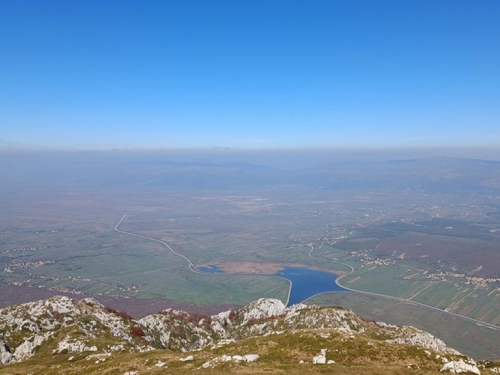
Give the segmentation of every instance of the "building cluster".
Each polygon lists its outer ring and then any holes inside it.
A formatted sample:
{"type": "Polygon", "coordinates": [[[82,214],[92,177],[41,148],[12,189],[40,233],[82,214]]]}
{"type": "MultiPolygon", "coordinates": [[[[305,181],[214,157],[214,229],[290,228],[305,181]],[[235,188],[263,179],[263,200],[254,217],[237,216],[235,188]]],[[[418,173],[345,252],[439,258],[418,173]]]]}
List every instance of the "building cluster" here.
{"type": "Polygon", "coordinates": [[[3,271],[7,273],[13,273],[14,269],[25,268],[34,267],[38,267],[49,264],[54,264],[55,262],[56,261],[46,260],[29,261],[27,260],[15,260],[10,263],[10,265],[4,268],[3,271]]]}
{"type": "Polygon", "coordinates": [[[386,259],[376,258],[369,255],[368,254],[367,250],[363,250],[361,251],[351,251],[350,254],[353,257],[357,257],[363,265],[368,265],[372,264],[377,265],[393,265],[396,263],[394,259],[386,259]]]}
{"type": "Polygon", "coordinates": [[[474,285],[475,287],[484,289],[489,287],[488,283],[489,284],[494,283],[500,283],[500,277],[489,277],[471,276],[463,273],[459,273],[451,271],[446,272],[429,273],[426,277],[435,280],[449,280],[449,278],[459,278],[465,280],[465,284],[470,285],[474,285]]]}
{"type": "Polygon", "coordinates": [[[31,279],[26,279],[28,280],[18,281],[13,281],[9,282],[9,285],[14,286],[18,286],[29,285],[31,281],[31,279]]]}
{"type": "Polygon", "coordinates": [[[0,250],[0,253],[3,254],[7,254],[13,252],[19,252],[32,251],[36,251],[39,249],[36,247],[19,247],[17,248],[16,248],[8,250],[0,250]]]}
{"type": "Polygon", "coordinates": [[[124,286],[117,288],[121,291],[128,292],[132,292],[137,293],[140,287],[140,285],[126,285],[128,286],[124,286]]]}
{"type": "Polygon", "coordinates": [[[47,289],[51,290],[49,291],[54,291],[63,293],[79,295],[80,295],[84,294],[80,291],[75,290],[64,287],[51,287],[47,289]]]}

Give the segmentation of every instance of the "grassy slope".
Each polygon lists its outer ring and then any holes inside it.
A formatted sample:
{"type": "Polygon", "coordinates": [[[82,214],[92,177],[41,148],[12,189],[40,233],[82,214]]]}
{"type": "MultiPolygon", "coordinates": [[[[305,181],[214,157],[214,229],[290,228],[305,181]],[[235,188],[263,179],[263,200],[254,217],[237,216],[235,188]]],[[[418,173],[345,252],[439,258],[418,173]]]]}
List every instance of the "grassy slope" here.
{"type": "Polygon", "coordinates": [[[354,374],[414,374],[417,368],[419,374],[435,374],[442,366],[441,360],[436,359],[434,354],[429,356],[422,348],[403,345],[388,344],[377,338],[358,334],[353,338],[335,331],[321,330],[309,330],[270,336],[246,339],[214,350],[209,348],[192,353],[195,359],[191,362],[182,362],[178,360],[188,354],[161,350],[141,354],[127,353],[115,353],[108,357],[99,357],[86,354],[78,354],[70,361],[71,354],[53,356],[48,354],[43,358],[22,363],[0,367],[0,373],[13,375],[30,373],[42,375],[101,374],[123,374],[128,371],[138,371],[138,374],[157,374],[164,373],[187,374],[192,373],[205,362],[222,355],[260,354],[260,359],[254,363],[221,363],[210,369],[200,369],[198,373],[215,374],[235,373],[248,374],[259,373],[282,374],[300,374],[305,372],[313,374],[331,373],[354,374]],[[327,349],[327,358],[337,363],[329,365],[312,365],[311,360],[322,348],[327,349]],[[159,361],[165,362],[166,366],[162,369],[154,365],[159,361]],[[102,363],[98,358],[106,358],[102,363]],[[299,364],[300,359],[306,363],[299,364]]]}

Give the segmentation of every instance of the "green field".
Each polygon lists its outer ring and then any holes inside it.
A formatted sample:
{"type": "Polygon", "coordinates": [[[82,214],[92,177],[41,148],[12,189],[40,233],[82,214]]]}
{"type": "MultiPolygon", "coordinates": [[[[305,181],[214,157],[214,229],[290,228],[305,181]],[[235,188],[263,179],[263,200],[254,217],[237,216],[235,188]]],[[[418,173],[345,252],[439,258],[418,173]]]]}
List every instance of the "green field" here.
{"type": "MultiPolygon", "coordinates": [[[[0,285],[12,287],[20,285],[82,295],[117,296],[138,299],[167,299],[195,304],[229,304],[242,305],[264,296],[288,300],[289,283],[283,279],[267,276],[288,265],[307,267],[335,272],[341,275],[340,284],[348,288],[405,299],[453,312],[495,325],[500,325],[500,281],[497,274],[486,274],[484,270],[497,270],[495,248],[500,242],[493,219],[481,221],[479,212],[487,209],[479,205],[468,208],[474,224],[465,224],[454,232],[449,229],[456,221],[436,221],[432,219],[413,225],[406,217],[405,197],[384,200],[379,196],[358,197],[342,192],[304,191],[292,188],[285,194],[281,191],[257,190],[229,194],[200,192],[162,194],[158,191],[85,191],[59,191],[42,194],[35,201],[30,194],[12,197],[12,210],[0,212],[2,235],[0,241],[0,285]],[[157,242],[117,232],[113,229],[123,215],[127,217],[120,225],[120,230],[166,242],[178,253],[189,258],[195,266],[226,266],[224,274],[203,275],[190,271],[187,261],[157,242]],[[387,213],[379,217],[373,214],[382,210],[387,213]],[[376,206],[372,201],[382,200],[376,206]]],[[[457,207],[440,201],[443,211],[453,214],[457,207]]],[[[492,332],[479,330],[477,340],[489,340],[492,332]]],[[[424,313],[420,328],[429,329],[423,322],[432,318],[424,313]]],[[[427,197],[430,208],[438,203],[427,197]]],[[[363,301],[356,307],[363,314],[363,301]]]]}
{"type": "Polygon", "coordinates": [[[498,331],[442,313],[413,305],[380,297],[348,292],[338,292],[334,293],[328,293],[315,297],[308,301],[308,304],[327,305],[337,305],[349,308],[366,319],[379,321],[397,325],[411,325],[429,332],[443,340],[448,345],[475,358],[497,358],[500,351],[500,344],[498,331]]]}

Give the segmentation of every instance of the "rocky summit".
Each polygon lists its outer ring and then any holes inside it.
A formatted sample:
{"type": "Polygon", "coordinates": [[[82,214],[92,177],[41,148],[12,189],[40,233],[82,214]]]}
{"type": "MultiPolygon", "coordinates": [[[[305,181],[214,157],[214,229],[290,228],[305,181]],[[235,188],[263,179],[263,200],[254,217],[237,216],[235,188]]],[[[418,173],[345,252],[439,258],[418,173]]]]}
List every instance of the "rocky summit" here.
{"type": "Polygon", "coordinates": [[[7,307],[0,310],[0,374],[119,374],[128,375],[173,373],[177,374],[188,373],[268,373],[272,374],[317,373],[361,374],[417,374],[458,373],[491,374],[500,373],[500,363],[488,361],[478,362],[459,353],[431,334],[412,327],[398,327],[380,322],[366,321],[348,310],[337,307],[321,307],[298,304],[287,308],[279,299],[259,299],[242,308],[210,316],[189,313],[170,309],[136,320],[124,313],[105,307],[94,299],[74,300],[67,297],[55,297],[45,300],[7,307]]]}

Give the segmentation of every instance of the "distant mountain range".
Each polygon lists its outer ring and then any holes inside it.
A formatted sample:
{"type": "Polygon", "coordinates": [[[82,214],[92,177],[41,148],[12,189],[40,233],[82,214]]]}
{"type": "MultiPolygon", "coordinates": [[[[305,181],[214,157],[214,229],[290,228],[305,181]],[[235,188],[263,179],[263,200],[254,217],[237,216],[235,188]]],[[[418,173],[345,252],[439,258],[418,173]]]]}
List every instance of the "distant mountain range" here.
{"type": "Polygon", "coordinates": [[[274,154],[260,156],[241,154],[218,155],[198,153],[152,152],[35,152],[31,153],[4,153],[0,172],[10,177],[1,182],[0,186],[50,184],[64,186],[119,188],[220,190],[258,188],[273,188],[291,186],[329,190],[383,191],[400,190],[436,193],[483,193],[500,191],[500,161],[442,157],[386,160],[363,158],[340,159],[326,153],[321,157],[317,155],[313,160],[298,163],[299,156],[292,153],[280,156],[280,163],[275,162],[271,157],[279,157],[274,154]]]}

